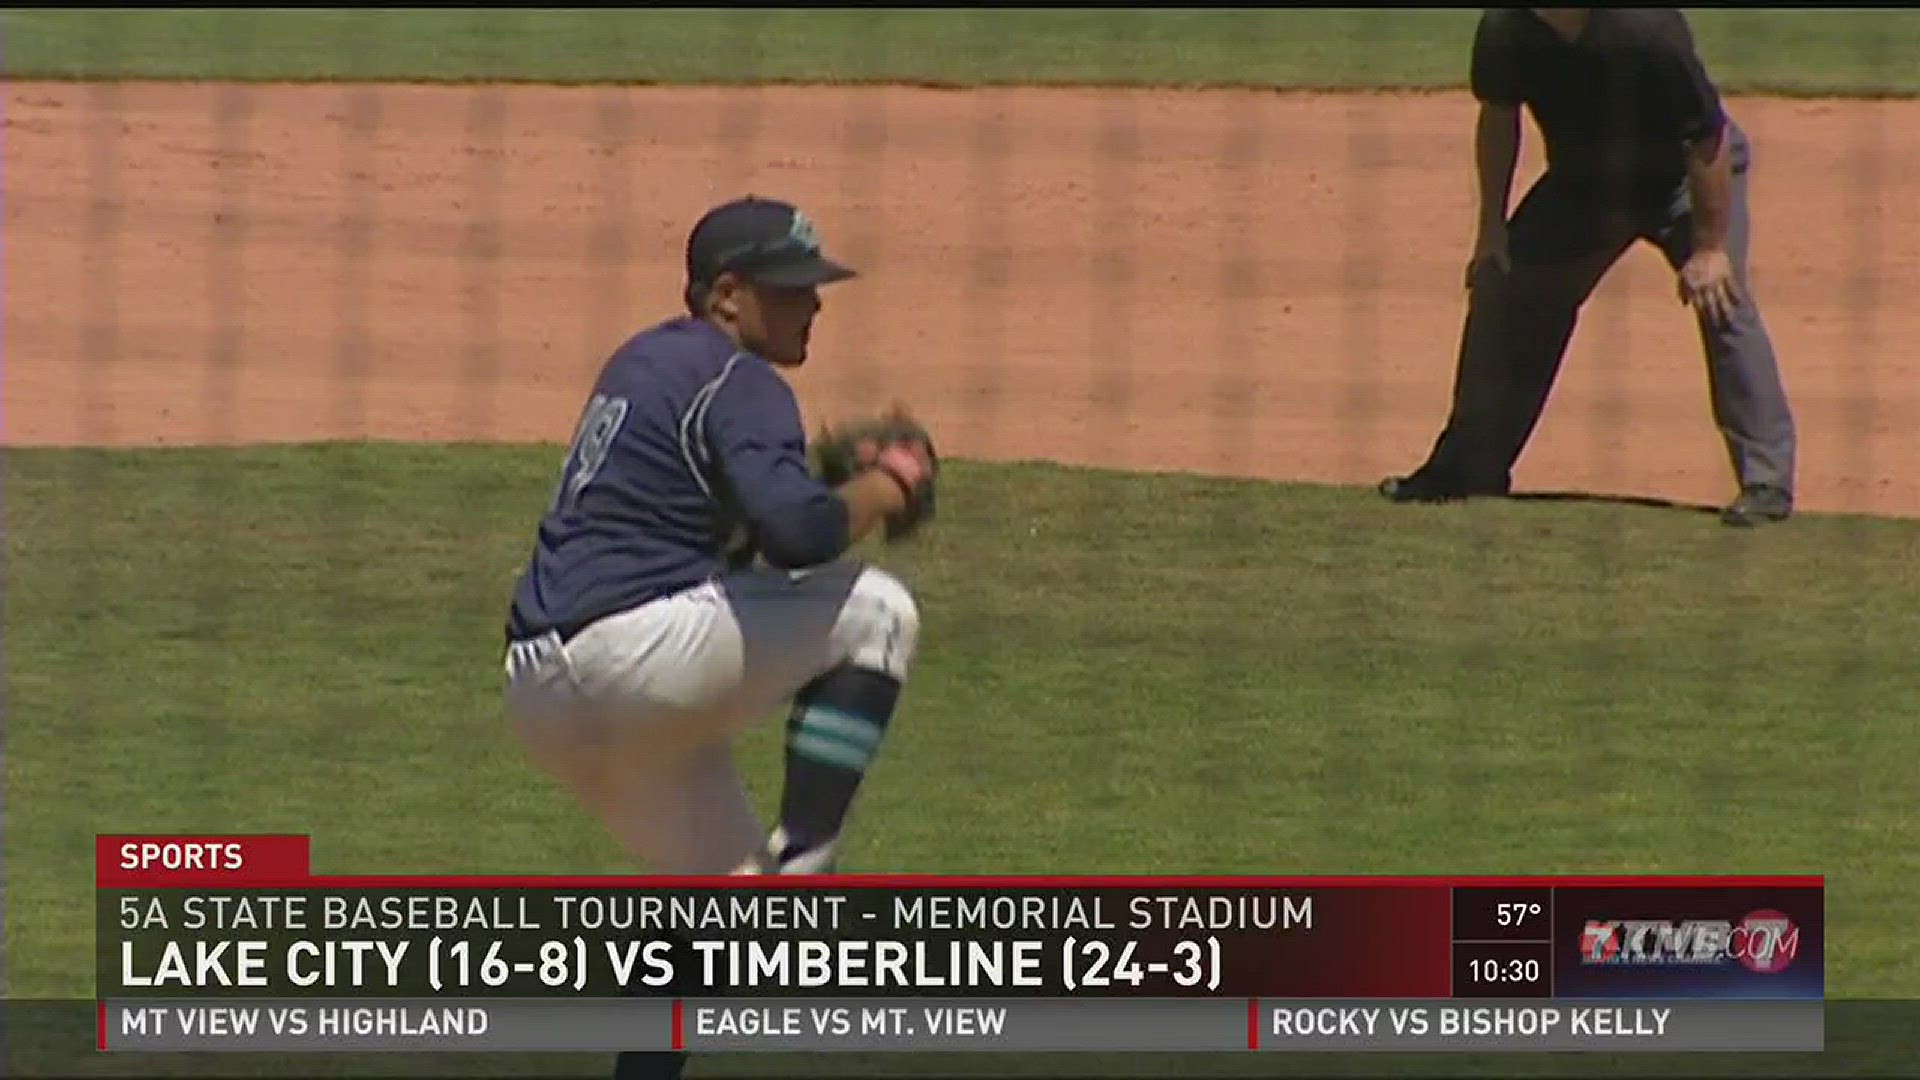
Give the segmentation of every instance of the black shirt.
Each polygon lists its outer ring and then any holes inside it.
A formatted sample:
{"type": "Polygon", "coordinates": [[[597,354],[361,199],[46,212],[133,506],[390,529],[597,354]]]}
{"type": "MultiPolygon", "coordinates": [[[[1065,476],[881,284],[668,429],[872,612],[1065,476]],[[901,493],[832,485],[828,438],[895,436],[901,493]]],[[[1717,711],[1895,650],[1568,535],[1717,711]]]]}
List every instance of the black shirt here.
{"type": "Polygon", "coordinates": [[[1720,97],[1698,57],[1688,23],[1677,8],[1591,8],[1581,37],[1571,43],[1527,9],[1491,9],[1483,15],[1475,35],[1470,81],[1475,98],[1489,104],[1528,108],[1544,139],[1549,168],[1579,189],[1608,201],[1638,202],[1671,197],[1686,177],[1686,146],[1721,133],[1726,121],[1720,97]]]}

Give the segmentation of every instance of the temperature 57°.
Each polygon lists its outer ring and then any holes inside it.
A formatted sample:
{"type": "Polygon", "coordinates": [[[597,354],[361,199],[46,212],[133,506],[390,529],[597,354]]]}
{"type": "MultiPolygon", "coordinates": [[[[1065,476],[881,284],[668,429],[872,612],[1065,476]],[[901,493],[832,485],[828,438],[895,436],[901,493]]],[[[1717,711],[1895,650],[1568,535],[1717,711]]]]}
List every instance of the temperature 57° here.
{"type": "Polygon", "coordinates": [[[1539,918],[1543,913],[1543,906],[1538,902],[1503,902],[1495,904],[1495,919],[1498,926],[1505,928],[1518,928],[1528,922],[1539,918]]]}

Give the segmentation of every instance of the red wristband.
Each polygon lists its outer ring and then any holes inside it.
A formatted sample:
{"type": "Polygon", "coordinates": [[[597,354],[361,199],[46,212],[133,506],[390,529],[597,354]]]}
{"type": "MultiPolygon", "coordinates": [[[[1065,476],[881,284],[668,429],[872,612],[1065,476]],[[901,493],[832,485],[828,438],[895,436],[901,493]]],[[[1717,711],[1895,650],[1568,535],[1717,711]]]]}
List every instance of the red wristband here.
{"type": "Polygon", "coordinates": [[[899,485],[910,507],[917,502],[921,481],[910,477],[907,473],[897,462],[898,453],[907,453],[913,464],[913,472],[923,474],[925,470],[916,459],[911,459],[911,452],[902,450],[896,446],[883,449],[876,457],[875,465],[899,485]]]}

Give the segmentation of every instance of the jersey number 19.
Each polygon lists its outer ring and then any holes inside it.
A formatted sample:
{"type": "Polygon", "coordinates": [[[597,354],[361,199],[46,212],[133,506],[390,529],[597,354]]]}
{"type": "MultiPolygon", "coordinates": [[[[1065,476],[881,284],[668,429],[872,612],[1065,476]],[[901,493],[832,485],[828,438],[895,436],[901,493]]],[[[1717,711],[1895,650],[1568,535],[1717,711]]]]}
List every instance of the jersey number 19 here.
{"type": "Polygon", "coordinates": [[[624,398],[596,393],[586,407],[563,466],[560,482],[553,499],[552,511],[559,512],[573,507],[605,463],[617,434],[627,415],[630,403],[624,398]]]}

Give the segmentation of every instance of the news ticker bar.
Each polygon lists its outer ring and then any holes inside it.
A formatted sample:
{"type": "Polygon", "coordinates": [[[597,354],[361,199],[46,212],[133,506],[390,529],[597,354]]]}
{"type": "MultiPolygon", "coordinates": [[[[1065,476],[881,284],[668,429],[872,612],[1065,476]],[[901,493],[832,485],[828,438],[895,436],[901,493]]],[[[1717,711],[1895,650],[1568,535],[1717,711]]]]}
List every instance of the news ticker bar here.
{"type": "Polygon", "coordinates": [[[1824,1005],[1816,1001],[1686,1001],[1544,1002],[1530,999],[1430,1000],[997,999],[767,998],[712,1000],[385,999],[229,1000],[214,1004],[112,999],[100,1006],[100,1049],[113,1052],[508,1052],[660,1050],[755,1052],[903,1051],[1146,1052],[1313,1052],[1744,1051],[1817,1052],[1824,1049],[1824,1005]]]}

